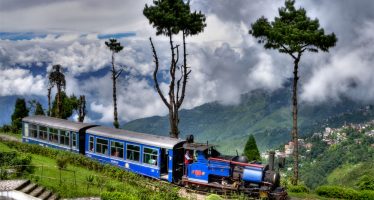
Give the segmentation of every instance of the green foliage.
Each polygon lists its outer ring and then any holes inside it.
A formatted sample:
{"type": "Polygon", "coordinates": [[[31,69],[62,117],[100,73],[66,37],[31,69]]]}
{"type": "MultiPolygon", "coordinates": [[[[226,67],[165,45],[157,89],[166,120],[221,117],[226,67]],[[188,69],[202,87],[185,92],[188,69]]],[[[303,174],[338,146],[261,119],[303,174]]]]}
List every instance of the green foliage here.
{"type": "Polygon", "coordinates": [[[86,177],[87,191],[89,190],[89,187],[94,185],[94,181],[95,179],[93,175],[89,175],[87,176],[86,177]]]}
{"type": "Polygon", "coordinates": [[[253,135],[251,134],[248,139],[244,149],[243,154],[244,155],[248,158],[249,161],[255,161],[253,160],[260,161],[261,159],[260,154],[258,149],[257,146],[256,141],[253,135]]]}
{"type": "Polygon", "coordinates": [[[56,158],[56,163],[58,167],[58,169],[66,169],[68,165],[69,161],[69,157],[65,155],[58,155],[56,158]]]}
{"type": "Polygon", "coordinates": [[[325,35],[324,29],[319,27],[320,25],[318,19],[311,20],[306,14],[306,10],[302,8],[296,9],[294,6],[295,0],[285,0],[285,7],[279,8],[279,17],[275,17],[274,21],[270,23],[268,21],[264,16],[251,25],[252,29],[250,32],[254,37],[259,38],[259,43],[264,43],[264,47],[270,49],[277,49],[281,53],[285,53],[290,54],[302,52],[306,50],[313,52],[318,52],[318,50],[327,51],[331,47],[335,46],[337,39],[334,33],[327,35],[325,35]]]}
{"type": "Polygon", "coordinates": [[[115,39],[109,39],[109,41],[105,41],[105,44],[110,50],[111,51],[114,53],[119,53],[122,49],[123,51],[123,47],[120,42],[119,42],[115,39]]]}
{"type": "Polygon", "coordinates": [[[12,176],[16,177],[20,177],[25,174],[32,173],[34,169],[34,167],[30,166],[32,159],[31,155],[25,154],[20,154],[14,151],[10,151],[12,152],[0,152],[0,179],[6,179],[12,176]],[[9,170],[14,170],[14,173],[9,173],[9,170]]]}
{"type": "Polygon", "coordinates": [[[169,36],[173,34],[178,34],[181,30],[186,36],[191,35],[195,35],[203,31],[206,26],[205,21],[205,16],[201,12],[197,13],[196,11],[191,13],[190,8],[189,2],[186,3],[182,0],[153,0],[154,5],[149,7],[146,3],[143,13],[147,18],[152,25],[156,28],[156,35],[164,35],[169,36]]]}
{"type": "Polygon", "coordinates": [[[349,188],[342,187],[336,186],[332,186],[324,185],[326,186],[321,186],[316,189],[315,192],[320,196],[331,198],[345,199],[360,200],[374,199],[374,191],[365,190],[361,191],[357,191],[353,189],[349,188]]]}
{"type": "Polygon", "coordinates": [[[350,138],[334,146],[327,148],[316,158],[304,163],[300,173],[301,178],[308,187],[313,189],[320,185],[327,184],[328,179],[330,184],[335,184],[352,187],[355,187],[356,183],[360,177],[364,175],[373,176],[374,150],[371,146],[370,139],[366,136],[356,132],[357,137],[361,137],[362,143],[358,145],[354,140],[350,138]],[[352,166],[358,163],[362,165],[352,166]],[[347,168],[343,166],[347,164],[347,168]]]}
{"type": "Polygon", "coordinates": [[[206,200],[223,200],[223,198],[216,194],[212,194],[208,196],[207,196],[206,200]]]}
{"type": "Polygon", "coordinates": [[[29,110],[27,109],[25,99],[19,98],[16,100],[15,107],[14,111],[11,117],[12,121],[12,126],[16,131],[21,130],[22,126],[22,118],[27,117],[29,113],[29,110]]]}
{"type": "Polygon", "coordinates": [[[361,190],[373,190],[374,192],[374,178],[373,176],[369,176],[365,175],[361,177],[357,184],[358,188],[361,190]]]}
{"type": "Polygon", "coordinates": [[[359,191],[358,199],[363,200],[370,200],[374,199],[374,191],[372,190],[362,190],[364,191],[359,191]]]}
{"type": "Polygon", "coordinates": [[[35,110],[34,115],[45,115],[42,105],[38,102],[37,101],[35,110]]]}
{"type": "Polygon", "coordinates": [[[108,179],[116,180],[123,183],[119,185],[118,184],[113,187],[117,190],[129,195],[127,199],[179,199],[177,191],[179,190],[172,185],[161,183],[155,180],[154,182],[149,179],[144,178],[136,174],[129,172],[117,167],[109,165],[105,165],[82,155],[43,147],[36,145],[11,141],[5,141],[0,138],[0,142],[6,145],[10,148],[21,152],[25,152],[40,155],[54,159],[60,156],[64,156],[68,157],[71,165],[83,167],[88,170],[93,170],[100,174],[100,176],[95,176],[89,175],[85,177],[85,181],[87,184],[87,189],[85,192],[73,190],[68,190],[64,185],[69,183],[62,183],[64,187],[60,187],[58,182],[58,186],[52,185],[53,189],[61,194],[65,197],[76,197],[76,195],[87,195],[90,187],[96,185],[101,191],[106,187],[110,191],[113,186],[114,185],[108,186],[108,179]],[[157,188],[157,191],[150,189],[151,188],[157,188]]]}
{"type": "MultiPolygon", "coordinates": [[[[73,95],[69,97],[68,97],[64,91],[62,91],[60,95],[61,101],[61,108],[60,115],[62,119],[66,119],[72,116],[72,115],[77,108],[78,106],[79,100],[73,95]]],[[[51,117],[58,117],[57,114],[57,94],[55,97],[55,100],[53,101],[51,117]]]]}
{"type": "Polygon", "coordinates": [[[102,192],[100,196],[102,200],[136,200],[137,198],[129,194],[127,194],[119,192],[102,192]]]}
{"type": "Polygon", "coordinates": [[[304,185],[299,185],[293,186],[295,185],[290,185],[287,187],[287,191],[289,192],[298,193],[308,193],[311,191],[304,185]]]}

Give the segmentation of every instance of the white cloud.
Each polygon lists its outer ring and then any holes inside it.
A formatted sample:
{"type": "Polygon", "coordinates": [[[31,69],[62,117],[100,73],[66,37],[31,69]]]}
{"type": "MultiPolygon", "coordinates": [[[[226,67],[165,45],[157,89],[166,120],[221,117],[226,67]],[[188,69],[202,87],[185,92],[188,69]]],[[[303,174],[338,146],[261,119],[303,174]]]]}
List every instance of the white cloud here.
{"type": "Polygon", "coordinates": [[[30,73],[30,71],[23,69],[1,69],[0,67],[0,78],[1,82],[0,87],[0,96],[19,95],[33,94],[38,95],[45,93],[45,82],[42,76],[38,75],[34,76],[30,73]]]}
{"type": "Polygon", "coordinates": [[[337,101],[342,95],[358,101],[372,101],[374,98],[374,70],[373,66],[374,60],[374,51],[372,47],[374,44],[374,22],[368,22],[359,30],[362,34],[361,37],[353,41],[349,47],[346,47],[333,54],[329,63],[325,64],[321,63],[321,66],[314,70],[310,79],[305,84],[301,96],[303,100],[310,102],[321,102],[332,99],[337,101]]]}

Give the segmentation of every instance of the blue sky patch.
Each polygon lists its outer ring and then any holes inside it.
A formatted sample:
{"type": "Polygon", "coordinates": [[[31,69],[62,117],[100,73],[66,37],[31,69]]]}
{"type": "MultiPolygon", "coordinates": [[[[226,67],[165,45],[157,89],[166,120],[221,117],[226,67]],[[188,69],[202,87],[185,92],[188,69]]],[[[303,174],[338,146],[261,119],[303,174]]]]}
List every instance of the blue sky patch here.
{"type": "Polygon", "coordinates": [[[10,40],[14,41],[21,40],[29,40],[39,38],[44,38],[48,35],[43,33],[24,32],[0,32],[0,40],[10,40]]]}
{"type": "Polygon", "coordinates": [[[122,33],[106,34],[100,34],[97,36],[99,40],[100,39],[118,39],[127,37],[131,37],[136,36],[136,33],[134,32],[125,32],[127,33],[122,33]]]}

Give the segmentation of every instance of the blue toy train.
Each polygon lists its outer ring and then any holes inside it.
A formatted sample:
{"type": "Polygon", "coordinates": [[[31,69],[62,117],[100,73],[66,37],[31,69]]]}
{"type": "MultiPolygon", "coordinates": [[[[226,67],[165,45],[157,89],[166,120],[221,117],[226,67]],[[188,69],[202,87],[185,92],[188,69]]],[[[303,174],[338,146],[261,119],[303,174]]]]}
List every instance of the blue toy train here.
{"type": "Polygon", "coordinates": [[[79,153],[103,163],[108,163],[135,173],[181,185],[202,188],[213,188],[228,191],[239,191],[255,197],[263,197],[273,199],[287,199],[287,193],[283,188],[279,187],[280,176],[274,169],[274,154],[270,154],[269,159],[269,165],[251,164],[244,156],[223,156],[215,149],[213,145],[208,144],[194,143],[192,135],[185,140],[161,136],[141,133],[84,123],[74,122],[62,119],[43,116],[30,116],[23,119],[23,142],[79,153]]]}

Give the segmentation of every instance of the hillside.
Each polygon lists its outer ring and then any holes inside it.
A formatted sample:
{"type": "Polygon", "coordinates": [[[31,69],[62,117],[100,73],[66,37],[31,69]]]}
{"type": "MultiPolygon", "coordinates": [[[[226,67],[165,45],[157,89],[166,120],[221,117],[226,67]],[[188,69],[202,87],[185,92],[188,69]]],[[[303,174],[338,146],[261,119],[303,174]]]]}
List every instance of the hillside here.
{"type": "Polygon", "coordinates": [[[314,189],[318,186],[325,184],[334,185],[338,185],[358,189],[360,181],[361,182],[368,177],[374,185],[374,136],[369,134],[374,128],[374,124],[370,125],[364,125],[365,128],[360,128],[361,130],[349,127],[336,129],[327,139],[317,138],[316,137],[306,138],[306,142],[310,142],[313,146],[309,152],[302,149],[301,147],[300,177],[303,182],[310,188],[314,189]],[[334,141],[330,145],[328,141],[334,141]]]}
{"type": "MultiPolygon", "coordinates": [[[[249,134],[253,134],[261,151],[268,148],[277,146],[284,143],[290,139],[289,134],[292,123],[291,122],[290,98],[291,94],[290,87],[284,87],[273,92],[269,92],[261,90],[256,90],[241,96],[241,102],[237,105],[222,105],[218,102],[207,103],[190,110],[182,110],[180,113],[180,129],[182,138],[189,134],[194,134],[196,139],[201,142],[208,141],[219,145],[219,149],[227,153],[234,153],[236,149],[240,152],[249,134]]],[[[343,97],[342,100],[334,103],[329,102],[316,105],[301,103],[299,111],[299,122],[300,134],[304,135],[321,130],[326,123],[330,123],[337,126],[341,125],[346,120],[355,119],[355,112],[364,106],[343,97]]],[[[136,131],[165,135],[169,132],[168,117],[152,117],[135,120],[125,124],[123,128],[136,131]]],[[[365,119],[374,117],[371,113],[370,115],[362,117],[365,119]]]]}

